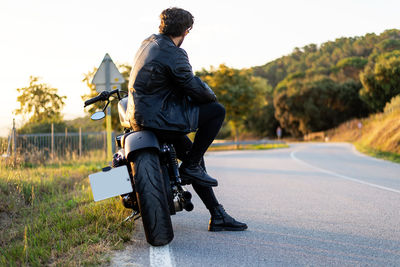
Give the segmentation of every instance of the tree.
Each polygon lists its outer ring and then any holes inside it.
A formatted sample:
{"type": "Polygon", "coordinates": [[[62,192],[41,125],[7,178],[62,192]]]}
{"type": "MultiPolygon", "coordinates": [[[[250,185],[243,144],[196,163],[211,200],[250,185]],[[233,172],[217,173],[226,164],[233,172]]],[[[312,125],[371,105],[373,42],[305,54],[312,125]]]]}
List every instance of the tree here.
{"type": "MultiPolygon", "coordinates": [[[[287,131],[296,136],[300,136],[305,133],[331,126],[343,118],[349,119],[353,116],[366,116],[369,112],[382,110],[388,100],[394,95],[399,94],[400,75],[398,65],[400,60],[392,56],[400,50],[400,29],[391,29],[377,35],[372,33],[362,36],[339,38],[334,41],[328,41],[318,46],[311,44],[302,48],[295,48],[293,52],[264,65],[253,68],[255,75],[265,78],[273,87],[275,116],[287,131]],[[326,97],[338,106],[320,106],[321,100],[326,97]],[[325,117],[314,117],[325,112],[325,117]],[[336,114],[336,119],[331,120],[332,114],[336,114]],[[361,81],[364,88],[360,91],[361,81]],[[326,120],[323,124],[320,120],[326,120]],[[370,106],[367,109],[366,103],[370,106]],[[365,102],[361,102],[361,97],[365,102]]],[[[263,112],[269,112],[267,108],[263,106],[263,112]]],[[[249,121],[249,125],[258,123],[249,121]]],[[[262,114],[260,110],[255,113],[262,114]]]]}
{"type": "MultiPolygon", "coordinates": [[[[82,100],[87,100],[96,96],[99,94],[96,90],[95,85],[91,83],[94,76],[97,71],[97,67],[92,70],[84,74],[84,78],[82,81],[86,83],[90,91],[89,94],[82,95],[82,100]]],[[[118,101],[115,97],[109,105],[111,109],[112,129],[116,131],[121,131],[123,130],[120,124],[119,117],[118,109],[117,105],[118,101]]],[[[121,91],[128,93],[128,85],[129,77],[131,70],[131,66],[127,64],[117,64],[118,69],[124,78],[126,82],[121,85],[121,91]]],[[[100,110],[104,108],[105,104],[104,102],[98,102],[85,109],[90,114],[94,113],[95,111],[100,110]]],[[[105,119],[103,125],[105,129],[105,121],[105,119]]]]}
{"type": "Polygon", "coordinates": [[[289,75],[296,73],[306,73],[308,78],[312,78],[314,74],[319,75],[321,71],[335,81],[340,83],[350,79],[359,80],[358,74],[362,69],[365,64],[365,60],[373,62],[377,56],[383,53],[394,51],[400,49],[400,31],[396,29],[386,31],[379,35],[369,34],[362,36],[339,38],[334,41],[329,41],[322,44],[318,47],[314,44],[307,45],[302,48],[295,48],[291,54],[283,56],[262,66],[253,67],[255,75],[265,78],[274,88],[289,75]]]}
{"type": "Polygon", "coordinates": [[[394,52],[385,53],[379,56],[375,65],[367,66],[360,76],[363,88],[360,92],[361,97],[373,111],[382,111],[388,101],[393,97],[400,94],[400,51],[392,51],[394,52]]]}
{"type": "Polygon", "coordinates": [[[348,57],[339,61],[333,69],[332,67],[332,69],[334,73],[335,80],[340,82],[344,82],[349,79],[355,80],[355,81],[359,80],[359,75],[360,73],[364,68],[368,61],[366,58],[358,57],[348,57]]]}
{"type": "Polygon", "coordinates": [[[209,71],[203,70],[195,74],[199,76],[213,89],[217,96],[218,101],[224,105],[226,110],[226,117],[235,133],[235,139],[239,140],[239,134],[243,129],[246,121],[255,109],[262,107],[266,102],[266,93],[268,89],[268,86],[265,80],[254,76],[251,70],[245,69],[240,70],[228,67],[222,64],[218,69],[212,69],[209,71]]]}
{"type": "Polygon", "coordinates": [[[246,129],[260,137],[264,137],[268,136],[270,137],[274,137],[277,128],[279,124],[275,117],[275,110],[272,97],[270,97],[266,105],[254,109],[245,122],[246,129]]]}
{"type": "Polygon", "coordinates": [[[26,114],[31,114],[29,121],[30,122],[57,121],[62,121],[61,111],[64,105],[65,105],[64,100],[67,96],[59,96],[57,93],[59,89],[53,88],[47,84],[43,83],[39,83],[39,77],[30,76],[30,81],[28,87],[21,88],[17,88],[17,92],[21,94],[17,97],[17,101],[20,103],[20,108],[15,110],[15,115],[26,114]]]}
{"type": "Polygon", "coordinates": [[[281,82],[281,87],[275,91],[274,102],[275,112],[275,116],[279,121],[281,126],[294,136],[299,137],[310,132],[326,130],[333,127],[346,120],[354,117],[358,117],[366,115],[366,107],[359,97],[359,91],[361,87],[359,82],[350,81],[339,84],[326,77],[318,80],[291,80],[285,84],[281,82]]]}

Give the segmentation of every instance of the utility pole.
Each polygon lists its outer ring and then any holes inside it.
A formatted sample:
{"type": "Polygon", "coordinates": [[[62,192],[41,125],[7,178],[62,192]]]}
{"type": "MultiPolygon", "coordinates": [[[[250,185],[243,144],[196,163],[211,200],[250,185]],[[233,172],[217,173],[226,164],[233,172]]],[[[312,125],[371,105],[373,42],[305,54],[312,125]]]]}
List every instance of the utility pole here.
{"type": "MultiPolygon", "coordinates": [[[[107,158],[108,160],[112,159],[112,137],[111,133],[112,129],[111,120],[111,109],[110,104],[107,108],[106,115],[106,121],[107,141],[107,158]]],[[[105,74],[106,84],[106,89],[107,91],[111,91],[110,82],[110,61],[112,62],[111,58],[109,56],[106,60],[106,67],[105,71],[106,75],[105,74]]]]}

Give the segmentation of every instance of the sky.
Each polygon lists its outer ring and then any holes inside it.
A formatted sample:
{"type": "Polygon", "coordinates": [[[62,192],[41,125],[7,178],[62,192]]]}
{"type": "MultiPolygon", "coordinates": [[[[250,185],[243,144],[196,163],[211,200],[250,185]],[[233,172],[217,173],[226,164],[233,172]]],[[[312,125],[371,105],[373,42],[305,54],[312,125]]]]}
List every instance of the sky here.
{"type": "Polygon", "coordinates": [[[158,32],[159,15],[163,9],[176,6],[189,10],[195,18],[195,25],[181,47],[187,51],[194,70],[208,69],[223,63],[233,68],[244,68],[261,65],[292,52],[295,47],[302,47],[311,43],[319,44],[342,37],[362,36],[369,32],[379,34],[387,29],[400,28],[400,1],[390,0],[338,0],[334,1],[314,0],[248,0],[244,1],[226,0],[174,0],[141,1],[131,0],[0,0],[0,89],[2,93],[0,100],[0,136],[7,136],[12,126],[12,119],[16,118],[17,126],[21,126],[27,116],[14,116],[13,111],[18,108],[16,88],[26,87],[29,83],[29,76],[40,76],[42,81],[58,89],[59,94],[67,96],[66,103],[63,112],[65,120],[84,116],[83,102],[80,96],[90,91],[82,81],[83,74],[99,66],[105,54],[109,53],[114,62],[131,64],[133,58],[142,41],[152,34],[158,32]]]}

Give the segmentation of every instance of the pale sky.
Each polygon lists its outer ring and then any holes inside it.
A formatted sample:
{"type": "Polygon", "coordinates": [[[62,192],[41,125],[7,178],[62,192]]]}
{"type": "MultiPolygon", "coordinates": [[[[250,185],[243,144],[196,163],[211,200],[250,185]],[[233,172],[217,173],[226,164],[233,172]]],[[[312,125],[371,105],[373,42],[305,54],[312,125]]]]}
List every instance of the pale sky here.
{"type": "MultiPolygon", "coordinates": [[[[7,135],[12,125],[13,111],[18,107],[16,88],[27,86],[30,75],[43,77],[41,81],[59,89],[59,94],[67,96],[66,105],[63,110],[64,118],[69,119],[85,115],[81,96],[89,91],[85,84],[81,82],[83,74],[100,65],[105,53],[109,53],[114,62],[130,63],[142,40],[152,34],[158,32],[159,15],[163,9],[175,6],[189,10],[195,16],[195,24],[182,46],[187,52],[194,71],[223,63],[236,68],[244,68],[263,64],[292,52],[295,47],[301,47],[311,43],[318,44],[341,37],[361,36],[372,32],[379,34],[386,29],[400,28],[400,1],[390,0],[338,0],[334,1],[312,0],[266,0],[262,1],[208,0],[197,1],[181,0],[172,1],[164,0],[151,1],[117,0],[0,0],[0,88],[3,95],[0,99],[0,136],[7,135]]],[[[22,124],[22,118],[17,117],[18,124],[22,124]]]]}

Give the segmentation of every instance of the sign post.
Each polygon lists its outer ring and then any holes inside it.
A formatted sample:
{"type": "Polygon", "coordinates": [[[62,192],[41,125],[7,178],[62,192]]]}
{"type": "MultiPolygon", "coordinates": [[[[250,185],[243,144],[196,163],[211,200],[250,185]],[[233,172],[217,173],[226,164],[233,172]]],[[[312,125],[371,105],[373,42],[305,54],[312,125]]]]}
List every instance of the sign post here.
{"type": "MultiPolygon", "coordinates": [[[[107,53],[104,58],[93,78],[92,82],[96,87],[96,91],[100,93],[103,91],[111,91],[116,89],[121,90],[121,84],[125,82],[125,81],[122,75],[118,70],[111,58],[107,53]]],[[[108,105],[106,113],[106,119],[107,141],[107,160],[112,160],[112,144],[111,113],[111,109],[108,105]]]]}

